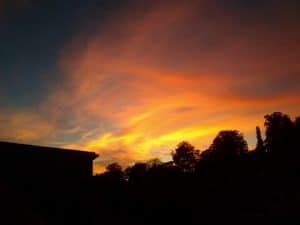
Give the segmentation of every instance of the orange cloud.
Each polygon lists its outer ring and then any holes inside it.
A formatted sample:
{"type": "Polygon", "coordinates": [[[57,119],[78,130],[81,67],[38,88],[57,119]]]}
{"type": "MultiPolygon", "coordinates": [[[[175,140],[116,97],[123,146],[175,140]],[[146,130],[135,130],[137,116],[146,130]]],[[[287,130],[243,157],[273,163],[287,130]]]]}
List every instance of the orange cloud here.
{"type": "MultiPolygon", "coordinates": [[[[297,61],[300,52],[298,47],[290,55],[287,50],[292,43],[285,47],[285,41],[294,33],[293,26],[285,27],[286,38],[275,37],[265,26],[255,27],[235,28],[236,24],[231,24],[230,14],[223,18],[216,16],[218,9],[213,9],[213,18],[206,14],[201,2],[195,2],[191,5],[178,3],[170,5],[158,5],[137,19],[129,13],[123,13],[109,23],[104,30],[99,30],[81,46],[81,41],[85,39],[80,36],[69,46],[60,59],[60,64],[67,75],[67,88],[60,98],[68,100],[73,112],[81,117],[91,117],[110,122],[111,126],[89,139],[80,140],[72,146],[99,152],[100,156],[110,161],[116,160],[126,164],[134,161],[158,156],[168,161],[171,149],[181,140],[188,140],[202,150],[207,147],[219,130],[226,129],[241,129],[253,146],[255,125],[263,125],[263,114],[287,108],[291,114],[299,114],[299,85],[289,86],[293,83],[292,79],[298,82],[300,78],[290,75],[285,77],[285,73],[292,74],[300,71],[297,61]],[[258,34],[262,40],[255,39],[258,34]],[[279,90],[272,90],[276,85],[279,90]],[[286,88],[284,82],[289,83],[286,88]]],[[[294,37],[299,39],[299,31],[294,37]]],[[[62,100],[63,106],[67,100],[62,100]]]]}
{"type": "MultiPolygon", "coordinates": [[[[135,7],[138,13],[133,13],[132,8],[122,10],[102,26],[94,27],[95,33],[86,35],[80,31],[74,39],[64,50],[58,60],[58,65],[65,76],[63,82],[53,90],[46,101],[38,108],[44,119],[37,123],[37,134],[24,134],[23,139],[34,140],[39,138],[45,141],[45,137],[39,137],[42,128],[46,130],[45,134],[48,138],[47,143],[72,148],[78,148],[97,152],[101,155],[96,164],[96,171],[102,171],[106,162],[118,161],[125,165],[135,161],[158,157],[169,161],[171,149],[180,141],[187,140],[203,151],[209,144],[220,129],[240,129],[244,134],[252,147],[255,143],[255,125],[263,125],[263,115],[275,111],[284,111],[292,115],[300,114],[300,91],[299,66],[300,50],[299,46],[300,32],[296,31],[297,25],[292,22],[286,25],[284,21],[293,21],[286,12],[278,12],[278,18],[287,18],[277,23],[281,31],[269,27],[265,24],[254,24],[242,16],[227,10],[221,9],[206,1],[176,1],[172,4],[154,3],[147,9],[136,3],[135,7]]],[[[26,127],[31,121],[20,122],[17,127],[26,127]]]]}
{"type": "Polygon", "coordinates": [[[35,144],[40,143],[42,139],[49,138],[50,135],[55,131],[54,126],[48,119],[44,118],[39,113],[30,111],[21,112],[6,114],[0,114],[0,122],[5,129],[0,129],[0,135],[3,140],[12,141],[18,141],[35,144]]]}

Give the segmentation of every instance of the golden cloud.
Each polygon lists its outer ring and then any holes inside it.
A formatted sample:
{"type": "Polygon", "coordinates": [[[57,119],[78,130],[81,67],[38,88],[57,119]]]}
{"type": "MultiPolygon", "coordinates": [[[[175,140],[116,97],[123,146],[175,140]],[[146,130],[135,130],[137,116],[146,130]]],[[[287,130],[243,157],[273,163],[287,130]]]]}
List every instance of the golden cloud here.
{"type": "MultiPolygon", "coordinates": [[[[255,126],[263,124],[263,114],[288,108],[291,104],[290,113],[299,113],[298,101],[299,91],[295,88],[279,89],[279,97],[266,83],[282,79],[283,73],[291,73],[300,70],[296,59],[300,52],[298,47],[293,53],[289,54],[282,38],[276,37],[262,26],[256,31],[250,27],[238,29],[230,22],[232,18],[211,17],[205,13],[202,3],[196,1],[192,4],[160,4],[146,11],[144,15],[137,18],[126,12],[111,20],[103,31],[99,28],[94,35],[85,39],[80,35],[68,46],[59,63],[67,75],[67,88],[61,99],[69,99],[72,109],[83,117],[90,116],[102,118],[114,124],[114,128],[105,131],[91,139],[76,143],[72,146],[99,152],[100,156],[126,163],[158,156],[166,160],[170,158],[170,149],[183,140],[188,140],[201,149],[206,148],[220,129],[239,129],[253,141],[255,126]],[[260,41],[254,38],[258,35],[262,38],[260,41]],[[272,97],[275,93],[277,98],[272,97]],[[264,90],[258,92],[259,88],[264,90]]],[[[292,32],[289,28],[285,28],[287,39],[292,32]]],[[[286,76],[285,81],[292,78],[286,76]]]]}
{"type": "MultiPolygon", "coordinates": [[[[170,160],[170,152],[181,140],[187,140],[203,151],[219,131],[225,129],[240,129],[250,142],[250,146],[254,144],[255,126],[263,124],[263,117],[266,113],[283,110],[292,115],[297,115],[300,111],[299,63],[300,53],[299,43],[300,33],[295,31],[295,24],[291,23],[287,26],[282,21],[278,25],[282,30],[279,37],[277,31],[262,24],[255,26],[248,21],[242,26],[230,11],[220,15],[220,8],[210,5],[205,1],[177,1],[172,4],[154,4],[148,9],[139,10],[140,5],[135,6],[140,13],[134,13],[128,8],[106,22],[104,26],[94,27],[95,31],[92,35],[86,35],[80,31],[63,51],[58,61],[58,65],[65,76],[60,86],[56,87],[39,109],[45,116],[44,120],[37,119],[36,134],[26,133],[16,135],[22,139],[35,140],[44,128],[46,137],[54,129],[57,134],[67,137],[61,146],[95,151],[100,154],[99,163],[95,166],[98,171],[103,170],[104,162],[118,161],[125,165],[135,161],[158,157],[166,160],[170,160]],[[51,125],[44,121],[53,121],[51,125]],[[67,139],[76,134],[76,138],[67,139]],[[65,127],[67,120],[70,125],[65,127]]],[[[21,120],[15,127],[25,127],[32,123],[30,115],[25,121],[21,120]]],[[[48,144],[55,143],[50,138],[48,144]]]]}

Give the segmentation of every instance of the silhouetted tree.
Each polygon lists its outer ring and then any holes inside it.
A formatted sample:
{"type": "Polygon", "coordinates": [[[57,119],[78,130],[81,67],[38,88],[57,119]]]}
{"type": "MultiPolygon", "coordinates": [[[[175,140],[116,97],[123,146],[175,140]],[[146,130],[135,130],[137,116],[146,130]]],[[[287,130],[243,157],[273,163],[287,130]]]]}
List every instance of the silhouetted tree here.
{"type": "Polygon", "coordinates": [[[297,129],[300,129],[300,116],[299,116],[297,117],[296,117],[295,121],[295,125],[297,129]]]}
{"type": "Polygon", "coordinates": [[[128,177],[128,180],[132,183],[140,183],[142,181],[146,174],[148,167],[146,163],[136,163],[131,167],[126,168],[125,172],[128,177]]]}
{"type": "Polygon", "coordinates": [[[282,152],[283,150],[287,151],[291,150],[294,140],[294,125],[289,116],[280,112],[274,112],[274,113],[266,115],[265,116],[265,122],[264,124],[266,128],[266,137],[265,142],[266,148],[268,152],[276,154],[282,152]]]}
{"type": "Polygon", "coordinates": [[[294,125],[295,123],[295,130],[296,146],[297,150],[300,151],[299,146],[300,148],[300,117],[297,117],[295,120],[294,125]]]}
{"type": "Polygon", "coordinates": [[[211,149],[207,149],[203,151],[202,151],[200,155],[200,161],[208,160],[212,159],[212,156],[213,154],[211,149]]]}
{"type": "Polygon", "coordinates": [[[299,134],[300,136],[300,117],[296,117],[295,121],[294,125],[295,123],[296,134],[297,132],[297,137],[300,138],[299,134]]]}
{"type": "Polygon", "coordinates": [[[210,174],[213,172],[211,168],[215,166],[212,164],[214,163],[215,159],[211,150],[209,149],[206,150],[201,152],[200,156],[200,160],[197,163],[195,169],[195,173],[202,176],[201,178],[203,179],[203,176],[209,174],[210,174]]]}
{"type": "Polygon", "coordinates": [[[107,166],[106,165],[106,170],[105,174],[110,181],[113,182],[120,182],[125,180],[125,175],[122,169],[122,166],[119,164],[115,162],[116,163],[112,163],[107,166]]]}
{"type": "Polygon", "coordinates": [[[198,149],[197,151],[194,146],[187,142],[183,141],[184,142],[179,143],[174,151],[172,151],[172,157],[175,164],[185,172],[192,172],[194,169],[196,164],[200,157],[200,153],[198,149]]]}
{"type": "Polygon", "coordinates": [[[260,126],[256,126],[256,137],[257,141],[255,150],[258,152],[265,152],[265,149],[264,142],[261,135],[261,131],[259,127],[260,126]]]}
{"type": "Polygon", "coordinates": [[[122,167],[119,163],[115,162],[116,163],[112,163],[107,166],[106,167],[106,171],[110,173],[122,171],[122,167]]]}
{"type": "Polygon", "coordinates": [[[213,141],[213,142],[209,148],[207,154],[211,154],[217,159],[234,159],[246,154],[248,151],[248,146],[243,136],[239,131],[235,130],[226,130],[218,133],[218,134],[213,141]]]}
{"type": "Polygon", "coordinates": [[[148,169],[159,166],[162,164],[161,160],[158,158],[155,158],[151,159],[146,162],[148,169]]]}

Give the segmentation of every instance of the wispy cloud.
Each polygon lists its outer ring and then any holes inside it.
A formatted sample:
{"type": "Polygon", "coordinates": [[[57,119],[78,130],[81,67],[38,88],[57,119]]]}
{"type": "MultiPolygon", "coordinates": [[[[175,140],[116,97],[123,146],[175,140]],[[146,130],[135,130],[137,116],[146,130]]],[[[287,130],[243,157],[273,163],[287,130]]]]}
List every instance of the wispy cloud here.
{"type": "MultiPolygon", "coordinates": [[[[20,131],[30,123],[34,124],[35,134],[18,135],[9,133],[19,140],[39,140],[50,145],[54,143],[64,147],[79,148],[98,152],[100,156],[97,166],[98,171],[103,169],[105,162],[118,161],[124,164],[154,157],[169,159],[171,149],[180,141],[187,140],[201,149],[205,149],[220,129],[240,129],[253,146],[255,133],[255,125],[263,125],[263,115],[273,111],[283,110],[293,115],[300,114],[300,98],[299,65],[300,49],[299,45],[300,33],[297,28],[297,17],[290,7],[284,8],[280,11],[270,8],[264,8],[270,17],[276,15],[275,24],[269,24],[267,14],[265,18],[258,14],[255,20],[250,20],[255,15],[248,15],[244,12],[217,4],[213,1],[177,1],[164,4],[152,2],[147,5],[133,1],[132,6],[119,10],[103,23],[93,22],[94,31],[86,34],[79,29],[78,34],[62,52],[57,62],[64,76],[60,85],[54,88],[45,101],[38,106],[39,115],[27,116],[25,120],[14,125],[10,122],[4,123],[13,132],[20,131]]],[[[18,113],[7,120],[21,117],[18,113]]],[[[2,136],[8,135],[4,132],[2,136]]]]}

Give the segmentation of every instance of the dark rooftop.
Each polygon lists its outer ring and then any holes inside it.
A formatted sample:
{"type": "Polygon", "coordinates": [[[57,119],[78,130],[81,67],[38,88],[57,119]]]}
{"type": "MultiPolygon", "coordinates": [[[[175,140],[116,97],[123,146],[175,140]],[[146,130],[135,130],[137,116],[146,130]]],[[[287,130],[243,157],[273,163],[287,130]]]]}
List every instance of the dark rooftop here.
{"type": "Polygon", "coordinates": [[[55,154],[66,155],[70,155],[70,153],[74,156],[87,157],[92,159],[92,160],[98,157],[99,156],[95,152],[91,152],[79,150],[69,149],[59,148],[44,146],[31,145],[27,144],[22,144],[10,142],[6,142],[0,141],[0,152],[7,151],[11,151],[12,148],[16,151],[24,152],[25,150],[28,154],[28,151],[31,151],[31,153],[44,153],[55,154]]]}

